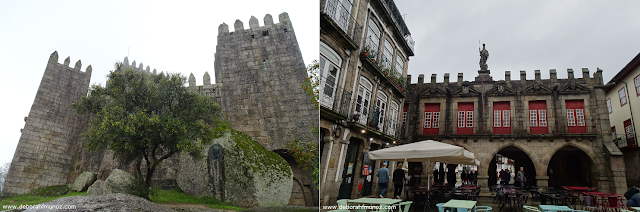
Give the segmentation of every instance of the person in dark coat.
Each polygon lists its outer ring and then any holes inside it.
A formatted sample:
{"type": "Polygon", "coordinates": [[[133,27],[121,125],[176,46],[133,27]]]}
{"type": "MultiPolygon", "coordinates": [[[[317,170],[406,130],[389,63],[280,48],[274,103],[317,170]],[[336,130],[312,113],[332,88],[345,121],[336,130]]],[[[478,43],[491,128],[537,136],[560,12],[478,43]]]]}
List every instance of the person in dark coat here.
{"type": "Polygon", "coordinates": [[[402,192],[405,178],[405,173],[403,169],[402,168],[403,163],[399,162],[397,167],[394,171],[393,174],[394,192],[394,198],[399,199],[402,192]]]}
{"type": "Polygon", "coordinates": [[[462,184],[466,184],[464,183],[466,182],[468,178],[468,173],[467,175],[466,171],[463,170],[461,174],[461,178],[462,184]]]}
{"type": "Polygon", "coordinates": [[[439,182],[439,174],[438,169],[435,169],[433,172],[433,176],[434,184],[438,184],[439,182]]]}
{"type": "Polygon", "coordinates": [[[505,185],[509,185],[510,183],[510,176],[511,178],[510,174],[512,174],[508,171],[510,170],[506,170],[504,174],[504,178],[503,178],[505,182],[505,185]]]}

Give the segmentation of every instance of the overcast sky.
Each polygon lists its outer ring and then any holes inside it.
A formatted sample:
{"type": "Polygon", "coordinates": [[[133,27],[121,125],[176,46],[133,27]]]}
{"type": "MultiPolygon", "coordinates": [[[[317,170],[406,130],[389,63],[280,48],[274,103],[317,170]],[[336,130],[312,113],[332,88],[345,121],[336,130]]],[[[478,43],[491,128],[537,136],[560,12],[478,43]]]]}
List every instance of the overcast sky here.
{"type": "Polygon", "coordinates": [[[452,82],[457,80],[457,73],[464,73],[464,80],[472,81],[478,75],[479,63],[478,42],[485,43],[490,54],[487,63],[494,80],[504,79],[504,71],[511,70],[511,80],[520,79],[519,72],[524,69],[527,73],[527,79],[534,79],[534,70],[541,70],[541,78],[549,79],[549,69],[557,69],[558,78],[567,78],[567,68],[573,68],[576,78],[582,78],[581,67],[589,68],[591,77],[598,67],[604,71],[603,76],[605,84],[640,52],[640,1],[635,0],[611,1],[546,0],[526,1],[519,0],[467,1],[395,1],[401,14],[405,14],[405,20],[415,42],[415,56],[409,58],[408,72],[412,77],[412,82],[416,83],[419,74],[425,74],[425,82],[429,82],[431,74],[438,73],[437,81],[442,83],[444,73],[450,73],[452,82]]]}
{"type": "Polygon", "coordinates": [[[0,113],[0,162],[11,161],[20,137],[20,129],[24,127],[23,118],[28,115],[50,55],[53,51],[58,51],[60,64],[70,55],[72,68],[78,60],[82,61],[82,72],[88,65],[92,65],[92,74],[91,83],[105,84],[105,77],[117,61],[122,61],[128,54],[130,62],[135,61],[158,71],[180,72],[187,77],[192,71],[196,78],[197,85],[202,85],[204,72],[208,70],[213,84],[214,74],[214,57],[218,25],[228,23],[231,32],[236,19],[242,20],[245,29],[249,28],[249,20],[252,15],[259,19],[260,27],[264,25],[263,19],[266,14],[272,14],[275,23],[279,22],[278,15],[283,12],[289,13],[306,65],[318,57],[319,23],[319,1],[277,1],[85,1],[0,1],[0,61],[2,65],[0,81],[3,102],[0,113]]]}

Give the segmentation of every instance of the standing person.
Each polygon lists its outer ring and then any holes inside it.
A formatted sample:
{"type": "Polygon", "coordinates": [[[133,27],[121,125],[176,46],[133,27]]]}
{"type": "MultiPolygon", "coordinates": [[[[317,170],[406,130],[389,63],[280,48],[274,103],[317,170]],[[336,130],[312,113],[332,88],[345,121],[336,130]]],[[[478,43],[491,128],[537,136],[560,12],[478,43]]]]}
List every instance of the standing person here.
{"type": "Polygon", "coordinates": [[[394,193],[394,198],[399,199],[402,192],[405,178],[405,173],[403,169],[402,168],[403,163],[401,162],[399,162],[397,167],[394,171],[393,173],[394,193]]]}
{"type": "Polygon", "coordinates": [[[438,169],[435,169],[433,172],[433,174],[434,184],[438,184],[439,182],[439,174],[438,169]]]}
{"type": "Polygon", "coordinates": [[[509,185],[510,184],[511,176],[510,176],[511,174],[508,169],[507,169],[504,174],[504,177],[503,178],[505,182],[505,185],[509,185]]]}
{"type": "Polygon", "coordinates": [[[520,169],[517,173],[516,180],[517,181],[519,186],[521,186],[521,188],[523,191],[526,187],[526,177],[524,175],[524,171],[523,167],[520,167],[520,169]]]}
{"type": "Polygon", "coordinates": [[[385,167],[387,167],[387,163],[383,163],[382,167],[379,169],[377,174],[379,187],[379,196],[380,198],[384,198],[384,196],[386,193],[388,187],[389,175],[389,170],[385,167]]]}
{"type": "Polygon", "coordinates": [[[500,172],[499,176],[500,178],[500,184],[504,185],[505,184],[504,179],[505,172],[503,168],[500,172]]]}
{"type": "Polygon", "coordinates": [[[464,168],[461,174],[461,178],[462,184],[466,184],[465,183],[467,180],[468,175],[467,174],[465,170],[464,172],[464,168]]]}

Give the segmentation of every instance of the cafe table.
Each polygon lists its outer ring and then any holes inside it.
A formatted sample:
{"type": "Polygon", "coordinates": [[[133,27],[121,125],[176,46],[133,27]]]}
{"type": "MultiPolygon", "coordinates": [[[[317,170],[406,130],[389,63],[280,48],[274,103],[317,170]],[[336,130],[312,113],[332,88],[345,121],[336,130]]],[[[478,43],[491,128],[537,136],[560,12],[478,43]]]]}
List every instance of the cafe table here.
{"type": "Polygon", "coordinates": [[[394,204],[403,201],[400,199],[380,198],[358,198],[360,199],[348,200],[348,203],[365,204],[375,205],[386,206],[394,204]]]}
{"type": "Polygon", "coordinates": [[[551,205],[539,205],[539,209],[540,208],[542,212],[547,212],[564,211],[575,211],[567,206],[551,205]]]}
{"type": "Polygon", "coordinates": [[[640,207],[629,207],[635,211],[639,211],[640,212],[640,207]]]}
{"type": "Polygon", "coordinates": [[[463,208],[468,210],[466,211],[474,211],[477,201],[465,200],[457,200],[453,199],[441,206],[444,208],[463,208]]]}

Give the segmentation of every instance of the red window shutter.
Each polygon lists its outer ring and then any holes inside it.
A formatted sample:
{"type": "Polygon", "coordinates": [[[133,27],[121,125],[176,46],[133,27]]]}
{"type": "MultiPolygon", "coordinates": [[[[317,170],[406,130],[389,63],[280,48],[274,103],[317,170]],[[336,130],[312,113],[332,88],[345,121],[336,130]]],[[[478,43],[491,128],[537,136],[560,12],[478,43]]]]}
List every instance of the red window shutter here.
{"type": "Polygon", "coordinates": [[[546,101],[542,100],[543,101],[529,101],[529,118],[530,134],[548,134],[547,110],[546,101]]]}
{"type": "Polygon", "coordinates": [[[634,138],[635,136],[633,127],[631,123],[631,119],[628,119],[623,122],[625,132],[625,136],[627,141],[627,144],[628,146],[635,145],[635,140],[634,138]]]}
{"type": "Polygon", "coordinates": [[[458,104],[458,117],[457,130],[457,134],[473,134],[474,120],[474,103],[472,102],[461,102],[459,103],[458,104]]]}
{"type": "Polygon", "coordinates": [[[510,120],[511,122],[510,113],[511,115],[510,108],[510,102],[506,101],[502,102],[494,102],[493,107],[494,120],[493,123],[493,134],[511,134],[511,127],[510,120]]]}
{"type": "Polygon", "coordinates": [[[435,135],[439,134],[440,109],[440,103],[426,103],[425,106],[424,120],[423,127],[423,135],[435,135]]]}
{"type": "Polygon", "coordinates": [[[587,132],[586,128],[586,124],[585,120],[586,120],[584,109],[584,100],[566,100],[566,111],[568,130],[569,134],[585,133],[587,132]]]}

